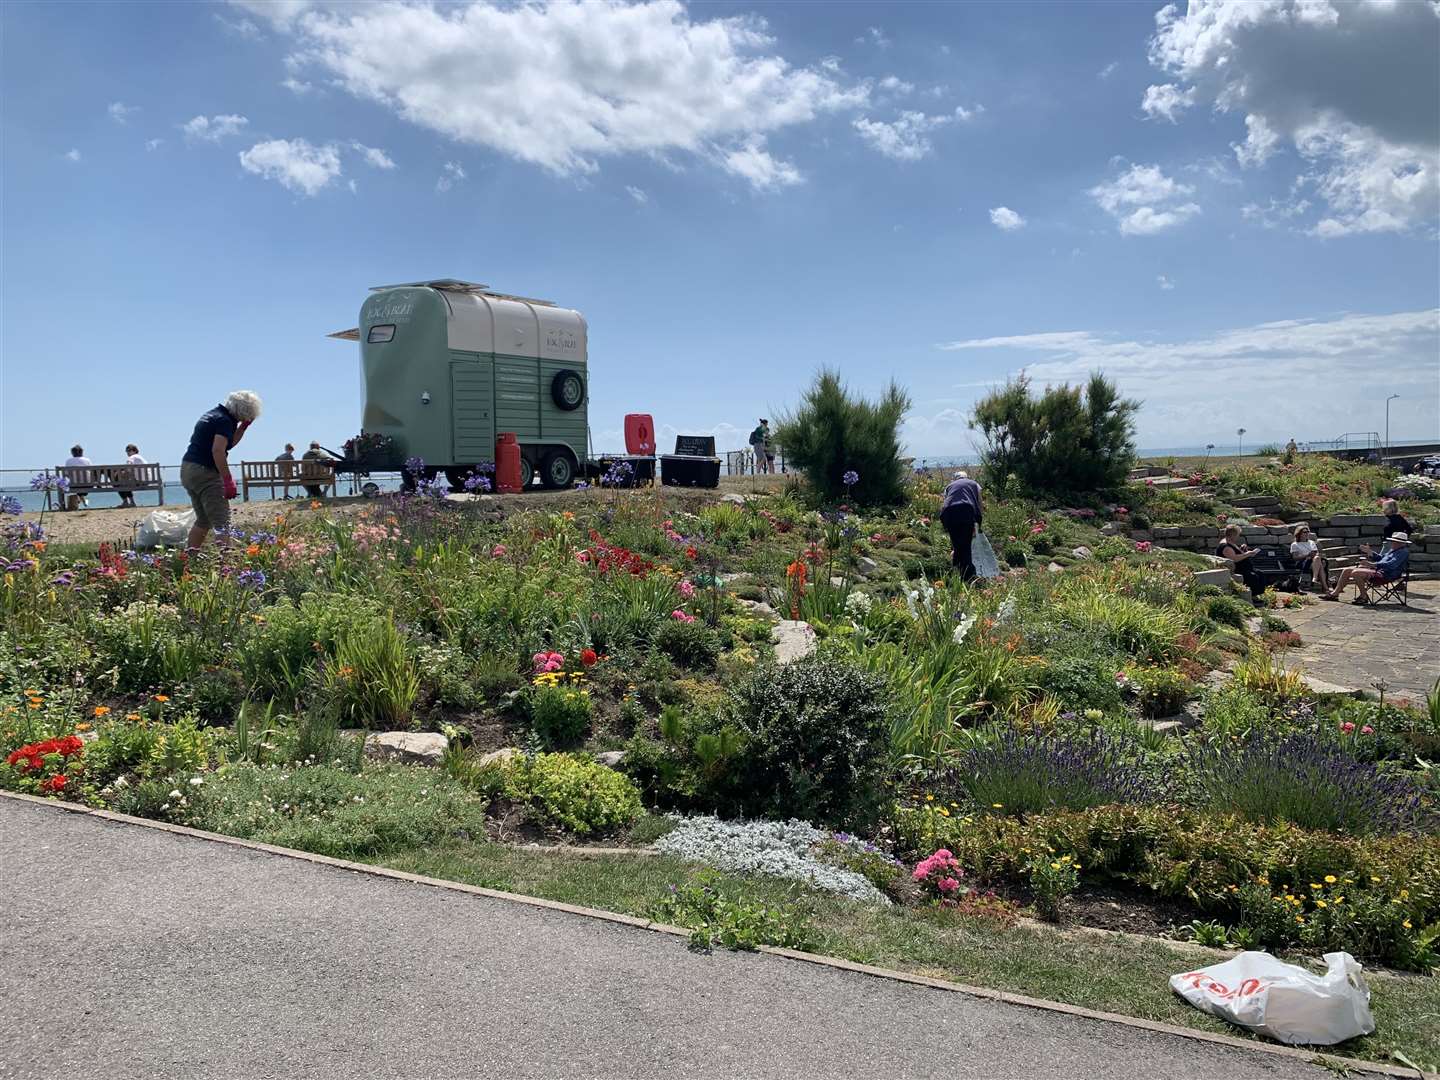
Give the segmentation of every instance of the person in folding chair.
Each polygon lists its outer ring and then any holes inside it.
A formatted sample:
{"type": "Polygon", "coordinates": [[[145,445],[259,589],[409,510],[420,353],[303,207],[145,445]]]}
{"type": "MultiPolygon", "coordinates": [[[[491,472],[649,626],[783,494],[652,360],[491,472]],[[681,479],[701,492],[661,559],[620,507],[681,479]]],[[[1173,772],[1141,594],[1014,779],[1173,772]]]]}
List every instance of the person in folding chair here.
{"type": "Polygon", "coordinates": [[[1404,581],[1408,570],[1410,540],[1406,532],[1397,532],[1387,537],[1378,554],[1368,545],[1362,545],[1360,550],[1372,562],[1373,566],[1358,566],[1345,568],[1340,573],[1333,588],[1319,597],[1323,600],[1336,601],[1345,587],[1352,584],[1357,587],[1358,595],[1353,604],[1372,604],[1371,589],[1390,591],[1396,584],[1404,581]]]}

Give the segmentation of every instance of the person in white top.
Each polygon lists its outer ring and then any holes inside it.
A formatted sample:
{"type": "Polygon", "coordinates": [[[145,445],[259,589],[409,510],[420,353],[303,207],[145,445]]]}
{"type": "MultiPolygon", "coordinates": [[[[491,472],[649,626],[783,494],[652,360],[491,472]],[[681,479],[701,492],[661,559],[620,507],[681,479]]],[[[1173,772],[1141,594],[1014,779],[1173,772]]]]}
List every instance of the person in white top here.
{"type": "MultiPolygon", "coordinates": [[[[93,464],[84,454],[83,447],[77,444],[71,447],[71,455],[64,463],[66,467],[89,467],[93,464]]],[[[74,503],[83,506],[88,506],[88,501],[86,495],[82,493],[75,496],[74,503]]]]}
{"type": "Polygon", "coordinates": [[[1301,524],[1296,526],[1293,532],[1293,541],[1290,547],[1290,554],[1303,573],[1308,571],[1314,583],[1322,589],[1328,590],[1328,579],[1324,558],[1307,525],[1301,524]]]}
{"type": "MultiPolygon", "coordinates": [[[[132,443],[127,445],[125,449],[126,455],[126,464],[133,465],[143,465],[149,462],[139,453],[138,446],[132,443]]],[[[138,504],[134,501],[134,489],[127,490],[116,488],[121,500],[120,507],[125,508],[138,508],[138,504]]]]}

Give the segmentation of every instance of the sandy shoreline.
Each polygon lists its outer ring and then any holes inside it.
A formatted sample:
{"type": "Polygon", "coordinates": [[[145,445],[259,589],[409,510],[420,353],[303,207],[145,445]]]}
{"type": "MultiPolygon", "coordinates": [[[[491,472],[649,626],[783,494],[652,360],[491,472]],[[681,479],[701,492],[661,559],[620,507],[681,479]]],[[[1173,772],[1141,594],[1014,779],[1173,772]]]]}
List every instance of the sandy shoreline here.
{"type": "MultiPolygon", "coordinates": [[[[188,511],[189,502],[175,502],[162,507],[123,508],[107,507],[67,511],[26,512],[19,516],[26,521],[42,520],[49,540],[59,543],[97,544],[109,542],[130,545],[141,521],[154,510],[188,511]]],[[[358,496],[326,499],[313,511],[310,499],[236,501],[232,505],[232,524],[253,529],[273,528],[277,515],[347,514],[367,505],[375,505],[375,501],[358,496]]],[[[611,493],[592,489],[588,491],[538,492],[483,497],[485,503],[506,514],[575,503],[579,500],[606,499],[616,497],[655,498],[656,488],[611,493]]],[[[787,477],[722,477],[719,489],[658,488],[663,495],[701,503],[715,500],[727,492],[768,492],[781,490],[787,477]]]]}

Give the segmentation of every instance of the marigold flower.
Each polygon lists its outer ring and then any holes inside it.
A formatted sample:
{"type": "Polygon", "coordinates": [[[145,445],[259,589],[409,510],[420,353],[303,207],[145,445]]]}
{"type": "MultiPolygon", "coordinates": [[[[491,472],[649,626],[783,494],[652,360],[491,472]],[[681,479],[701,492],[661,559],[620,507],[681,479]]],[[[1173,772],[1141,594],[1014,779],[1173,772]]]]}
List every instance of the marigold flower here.
{"type": "Polygon", "coordinates": [[[1336,883],[1337,879],[1334,875],[1325,875],[1323,879],[1325,883],[1330,884],[1336,883]]]}
{"type": "Polygon", "coordinates": [[[93,710],[93,715],[96,717],[102,717],[108,715],[111,711],[110,707],[102,705],[96,705],[93,710]]]}
{"type": "Polygon", "coordinates": [[[153,696],[153,700],[157,702],[164,703],[170,700],[169,696],[162,694],[157,694],[153,696]]]}

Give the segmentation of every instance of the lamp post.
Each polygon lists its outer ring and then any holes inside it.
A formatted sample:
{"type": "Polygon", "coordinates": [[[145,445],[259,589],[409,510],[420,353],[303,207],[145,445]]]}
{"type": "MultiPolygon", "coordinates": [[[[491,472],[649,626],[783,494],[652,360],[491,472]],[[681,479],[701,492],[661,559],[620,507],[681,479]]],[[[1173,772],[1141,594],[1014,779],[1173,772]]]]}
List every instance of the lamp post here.
{"type": "Polygon", "coordinates": [[[1402,395],[1396,394],[1391,394],[1386,400],[1385,441],[1385,457],[1388,457],[1390,446],[1390,426],[1389,422],[1390,412],[1390,402],[1398,398],[1402,395]]]}
{"type": "Polygon", "coordinates": [[[1243,437],[1247,429],[1241,428],[1237,429],[1237,436],[1239,440],[1237,448],[1237,457],[1243,458],[1243,437]]]}

